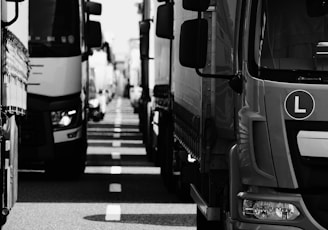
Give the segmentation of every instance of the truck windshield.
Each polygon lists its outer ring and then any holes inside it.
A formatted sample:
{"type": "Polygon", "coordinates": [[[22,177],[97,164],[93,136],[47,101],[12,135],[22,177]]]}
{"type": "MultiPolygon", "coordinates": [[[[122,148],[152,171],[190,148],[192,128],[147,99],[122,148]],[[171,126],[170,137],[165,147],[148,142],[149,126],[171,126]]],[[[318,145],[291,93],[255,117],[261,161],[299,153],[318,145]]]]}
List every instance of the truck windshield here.
{"type": "Polygon", "coordinates": [[[294,72],[298,70],[303,71],[328,71],[328,19],[326,1],[320,0],[264,0],[259,2],[256,12],[255,39],[254,51],[255,61],[259,69],[267,73],[267,70],[287,70],[294,72]]]}
{"type": "Polygon", "coordinates": [[[29,0],[29,51],[31,57],[62,57],[75,56],[80,54],[80,41],[79,37],[80,33],[79,18],[79,4],[78,0],[29,0]]]}

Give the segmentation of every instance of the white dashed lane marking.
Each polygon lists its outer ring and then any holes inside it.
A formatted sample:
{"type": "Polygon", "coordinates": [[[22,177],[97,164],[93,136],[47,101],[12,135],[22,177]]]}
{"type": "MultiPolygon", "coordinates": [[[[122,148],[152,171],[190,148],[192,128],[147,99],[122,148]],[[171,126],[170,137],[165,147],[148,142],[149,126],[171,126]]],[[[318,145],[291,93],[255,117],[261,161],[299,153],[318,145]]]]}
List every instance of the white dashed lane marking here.
{"type": "Polygon", "coordinates": [[[112,146],[115,147],[121,147],[121,141],[116,140],[112,142],[112,146]]]}
{"type": "Polygon", "coordinates": [[[105,220],[108,221],[120,221],[121,219],[121,206],[119,205],[107,205],[106,212],[105,220]]]}
{"type": "Polygon", "coordinates": [[[114,193],[118,193],[122,192],[122,188],[121,184],[117,183],[111,183],[109,186],[109,192],[114,193]]]}
{"type": "MultiPolygon", "coordinates": [[[[114,120],[114,127],[113,138],[117,139],[121,138],[121,134],[122,130],[121,128],[122,120],[122,113],[121,108],[122,102],[121,98],[118,98],[116,106],[116,111],[115,109],[116,114],[114,120]]],[[[121,206],[119,205],[112,205],[112,204],[107,206],[105,220],[108,221],[120,221],[121,219],[121,206]]],[[[122,191],[122,185],[119,183],[113,183],[109,184],[109,192],[114,193],[121,193],[122,191]]],[[[110,174],[121,174],[122,172],[122,167],[120,166],[111,166],[110,169],[110,174]]],[[[118,152],[113,152],[112,151],[111,156],[113,160],[120,160],[122,155],[118,152]]],[[[115,139],[112,143],[113,148],[114,147],[121,147],[121,141],[115,139]]]]}
{"type": "Polygon", "coordinates": [[[118,127],[114,128],[114,132],[117,133],[123,132],[122,131],[122,129],[120,128],[116,128],[118,127]]]}
{"type": "Polygon", "coordinates": [[[113,160],[120,160],[121,158],[121,154],[118,152],[112,152],[111,155],[113,160]]]}
{"type": "Polygon", "coordinates": [[[122,172],[122,167],[120,166],[111,166],[110,169],[110,174],[121,174],[122,172]]]}

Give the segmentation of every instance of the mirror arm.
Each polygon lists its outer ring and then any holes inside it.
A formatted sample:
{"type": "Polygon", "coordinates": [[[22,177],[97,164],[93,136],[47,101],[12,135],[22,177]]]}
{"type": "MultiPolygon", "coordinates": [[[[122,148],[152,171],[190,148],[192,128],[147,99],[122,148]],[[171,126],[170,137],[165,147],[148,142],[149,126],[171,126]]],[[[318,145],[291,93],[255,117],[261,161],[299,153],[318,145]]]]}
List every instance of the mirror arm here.
{"type": "Polygon", "coordinates": [[[241,94],[243,91],[243,86],[242,73],[239,71],[230,79],[229,84],[229,85],[236,93],[241,94]]]}
{"type": "Polygon", "coordinates": [[[195,68],[197,74],[202,77],[205,78],[218,78],[223,79],[230,80],[235,76],[233,75],[226,75],[210,74],[205,74],[201,72],[200,71],[197,67],[196,70],[195,68]]]}
{"type": "Polygon", "coordinates": [[[199,69],[196,68],[196,73],[200,76],[204,78],[215,78],[229,80],[229,85],[236,93],[241,94],[243,90],[243,85],[242,76],[240,72],[239,72],[234,75],[225,75],[211,74],[207,74],[201,73],[199,69]]]}
{"type": "Polygon", "coordinates": [[[143,20],[144,21],[154,22],[155,21],[151,18],[143,20]]]}

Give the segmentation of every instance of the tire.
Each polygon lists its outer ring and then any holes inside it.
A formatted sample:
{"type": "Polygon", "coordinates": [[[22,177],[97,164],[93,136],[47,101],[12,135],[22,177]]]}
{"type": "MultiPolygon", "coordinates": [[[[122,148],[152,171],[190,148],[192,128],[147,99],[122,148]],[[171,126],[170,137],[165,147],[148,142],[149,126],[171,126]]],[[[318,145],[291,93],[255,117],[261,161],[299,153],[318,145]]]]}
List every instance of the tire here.
{"type": "Polygon", "coordinates": [[[163,116],[161,121],[162,123],[160,127],[160,134],[159,141],[160,139],[158,155],[159,159],[159,165],[161,168],[161,175],[163,179],[165,185],[168,189],[169,191],[173,191],[175,188],[175,183],[173,175],[173,134],[172,121],[170,118],[171,114],[163,113],[163,116]]]}

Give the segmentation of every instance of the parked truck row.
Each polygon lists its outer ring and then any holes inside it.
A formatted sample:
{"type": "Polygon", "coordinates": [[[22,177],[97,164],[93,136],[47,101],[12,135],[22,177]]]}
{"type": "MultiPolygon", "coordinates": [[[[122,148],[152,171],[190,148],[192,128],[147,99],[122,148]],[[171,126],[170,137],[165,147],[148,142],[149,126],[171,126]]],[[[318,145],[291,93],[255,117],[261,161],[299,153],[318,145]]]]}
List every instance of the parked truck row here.
{"type": "Polygon", "coordinates": [[[84,170],[87,143],[86,136],[86,128],[88,112],[88,77],[89,73],[88,58],[91,48],[101,46],[102,39],[100,23],[89,20],[89,14],[101,14],[101,4],[82,0],[49,0],[45,1],[33,0],[28,1],[20,0],[1,0],[0,4],[1,20],[1,43],[0,114],[0,192],[1,196],[0,227],[4,225],[7,217],[17,200],[18,165],[25,165],[36,159],[46,163],[46,171],[69,178],[76,177],[84,170]]]}
{"type": "Polygon", "coordinates": [[[143,18],[140,24],[140,49],[143,92],[140,103],[140,125],[149,158],[161,167],[161,175],[167,187],[184,195],[189,194],[197,206],[197,229],[327,229],[328,184],[326,178],[328,174],[328,126],[326,101],[328,72],[328,41],[327,22],[328,6],[324,0],[166,0],[157,1],[143,0],[143,18]]]}

